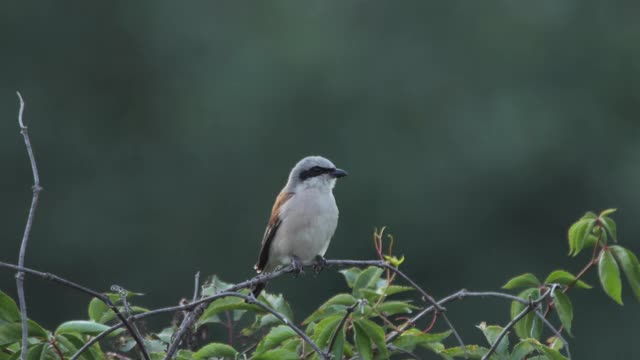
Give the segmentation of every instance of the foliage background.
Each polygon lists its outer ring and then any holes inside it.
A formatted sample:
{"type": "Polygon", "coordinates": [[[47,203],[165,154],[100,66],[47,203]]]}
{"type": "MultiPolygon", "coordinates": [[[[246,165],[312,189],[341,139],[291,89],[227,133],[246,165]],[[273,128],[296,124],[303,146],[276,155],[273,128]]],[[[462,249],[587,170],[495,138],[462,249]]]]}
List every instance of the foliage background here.
{"type": "MultiPolygon", "coordinates": [[[[640,66],[638,3],[630,1],[459,2],[368,2],[363,0],[314,2],[114,2],[102,3],[37,1],[3,2],[0,6],[0,174],[0,253],[3,260],[15,261],[30,199],[31,174],[16,120],[18,88],[27,99],[26,121],[30,128],[44,188],[27,256],[27,264],[105,290],[113,283],[148,294],[143,301],[146,307],[174,304],[191,293],[194,272],[217,273],[230,282],[250,277],[273,198],[284,183],[288,170],[302,156],[322,153],[352,174],[335,188],[342,220],[327,256],[337,258],[374,258],[371,234],[374,226],[387,225],[396,237],[396,253],[409,255],[403,267],[437,297],[460,289],[496,289],[510,277],[530,270],[541,277],[557,267],[576,272],[587,260],[567,258],[566,229],[585,211],[618,206],[619,239],[634,252],[640,251],[640,191],[640,128],[638,121],[640,66]]],[[[599,290],[573,292],[576,317],[572,350],[577,359],[627,358],[640,355],[630,344],[640,329],[638,305],[629,291],[622,294],[627,306],[618,307],[599,290]]],[[[50,327],[64,320],[86,317],[86,297],[34,279],[26,281],[30,316],[50,327]]],[[[273,291],[284,291],[300,320],[331,293],[345,288],[340,274],[331,272],[301,280],[282,279],[270,285],[273,291]]],[[[481,342],[474,324],[508,322],[508,302],[467,300],[449,307],[449,315],[467,340],[481,342]]],[[[0,278],[0,288],[15,295],[12,273],[0,278]]]]}

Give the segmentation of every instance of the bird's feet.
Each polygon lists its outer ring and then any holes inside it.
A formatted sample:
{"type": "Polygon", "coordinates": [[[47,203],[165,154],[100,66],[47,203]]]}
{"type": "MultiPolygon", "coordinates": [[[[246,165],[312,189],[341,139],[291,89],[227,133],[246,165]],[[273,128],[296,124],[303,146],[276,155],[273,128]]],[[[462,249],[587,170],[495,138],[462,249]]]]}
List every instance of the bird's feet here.
{"type": "Polygon", "coordinates": [[[291,261],[292,268],[291,273],[293,273],[295,278],[296,278],[300,275],[304,275],[304,266],[300,260],[300,259],[294,256],[291,261]]]}
{"type": "Polygon", "coordinates": [[[326,260],[323,256],[319,255],[317,255],[314,259],[312,265],[313,271],[317,274],[319,273],[323,270],[328,267],[327,261],[326,260]]]}

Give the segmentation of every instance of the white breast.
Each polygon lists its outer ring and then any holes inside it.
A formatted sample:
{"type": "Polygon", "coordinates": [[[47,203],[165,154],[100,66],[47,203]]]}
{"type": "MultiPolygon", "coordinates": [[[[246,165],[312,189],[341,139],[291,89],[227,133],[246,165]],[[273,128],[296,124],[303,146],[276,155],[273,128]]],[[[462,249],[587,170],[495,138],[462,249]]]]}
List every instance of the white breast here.
{"type": "Polygon", "coordinates": [[[332,192],[310,188],[297,193],[281,207],[280,216],[282,222],[275,235],[270,251],[268,269],[280,265],[290,264],[293,255],[306,265],[310,264],[317,255],[324,255],[337,226],[338,218],[338,209],[332,192]]]}

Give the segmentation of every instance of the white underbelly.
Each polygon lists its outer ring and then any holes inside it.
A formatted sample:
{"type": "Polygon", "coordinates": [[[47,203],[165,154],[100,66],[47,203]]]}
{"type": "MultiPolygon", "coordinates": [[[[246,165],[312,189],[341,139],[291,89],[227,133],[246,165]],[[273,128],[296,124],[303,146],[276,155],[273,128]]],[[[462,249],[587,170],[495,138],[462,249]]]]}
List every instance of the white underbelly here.
{"type": "Polygon", "coordinates": [[[305,202],[306,206],[298,206],[302,203],[292,203],[287,212],[274,238],[270,253],[270,267],[289,264],[293,257],[297,257],[303,264],[309,265],[317,255],[324,256],[337,226],[338,218],[338,211],[332,195],[330,195],[320,201],[309,202],[305,197],[292,198],[291,201],[305,202]],[[292,209],[299,209],[293,213],[292,209]]]}

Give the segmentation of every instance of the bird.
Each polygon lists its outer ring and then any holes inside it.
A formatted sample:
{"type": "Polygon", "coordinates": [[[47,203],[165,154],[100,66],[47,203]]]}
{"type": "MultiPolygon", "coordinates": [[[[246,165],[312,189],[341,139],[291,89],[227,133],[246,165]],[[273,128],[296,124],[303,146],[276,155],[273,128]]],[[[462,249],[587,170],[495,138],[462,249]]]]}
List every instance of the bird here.
{"type": "MultiPolygon", "coordinates": [[[[304,266],[311,265],[319,272],[326,263],[324,257],[338,224],[339,211],[333,193],[333,189],[338,179],[348,175],[346,171],[338,168],[329,160],[321,156],[307,156],[295,164],[289,175],[287,183],[278,195],[275,200],[268,223],[263,236],[259,256],[254,268],[258,274],[271,272],[280,266],[293,265],[294,273],[301,274],[304,266]]],[[[252,290],[253,295],[256,299],[267,284],[263,282],[254,286],[252,290]]]]}

